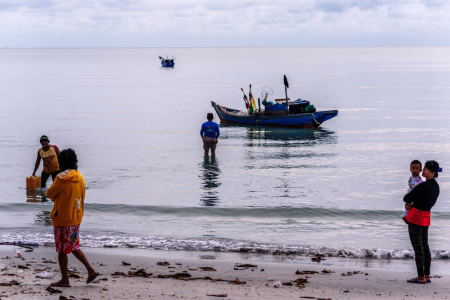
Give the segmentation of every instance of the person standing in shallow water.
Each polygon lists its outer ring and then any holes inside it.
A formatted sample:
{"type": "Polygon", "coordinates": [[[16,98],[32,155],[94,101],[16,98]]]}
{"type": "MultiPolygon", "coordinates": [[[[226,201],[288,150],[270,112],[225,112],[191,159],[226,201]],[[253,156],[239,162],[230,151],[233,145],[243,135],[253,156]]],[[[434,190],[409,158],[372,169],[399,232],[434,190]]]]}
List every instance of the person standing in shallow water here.
{"type": "Polygon", "coordinates": [[[32,176],[34,176],[40,164],[41,158],[43,161],[43,170],[41,174],[41,188],[46,187],[46,183],[51,174],[51,176],[53,181],[55,181],[55,177],[59,172],[59,167],[58,158],[60,154],[60,151],[57,146],[48,144],[50,143],[48,136],[44,135],[40,138],[40,142],[42,146],[38,151],[37,158],[32,176]]]}
{"type": "Polygon", "coordinates": [[[200,134],[202,138],[203,142],[204,154],[206,157],[209,153],[209,149],[211,149],[211,155],[214,156],[215,154],[216,146],[218,142],[218,137],[220,136],[220,132],[218,124],[212,121],[214,117],[212,113],[208,113],[207,116],[207,122],[203,123],[201,129],[200,134]]]}
{"type": "Polygon", "coordinates": [[[68,254],[72,253],[86,268],[88,273],[88,277],[86,283],[88,284],[95,280],[99,274],[93,268],[80,248],[79,243],[79,229],[84,214],[85,182],[83,176],[78,170],[78,162],[76,152],[70,148],[63,150],[60,154],[59,159],[62,171],[48,189],[46,193],[46,197],[54,201],[54,206],[51,214],[52,224],[54,228],[55,245],[62,277],[60,281],[51,283],[50,286],[63,287],[70,287],[68,272],[68,254]]]}
{"type": "Polygon", "coordinates": [[[410,192],[404,196],[405,209],[410,211],[406,217],[410,239],[415,253],[415,259],[418,276],[407,280],[407,282],[420,284],[431,283],[430,273],[431,263],[431,255],[428,243],[428,231],[430,223],[430,213],[431,209],[435,204],[439,195],[440,190],[436,179],[440,170],[439,165],[436,161],[431,160],[426,162],[423,169],[422,174],[426,181],[418,185],[410,192]]]}

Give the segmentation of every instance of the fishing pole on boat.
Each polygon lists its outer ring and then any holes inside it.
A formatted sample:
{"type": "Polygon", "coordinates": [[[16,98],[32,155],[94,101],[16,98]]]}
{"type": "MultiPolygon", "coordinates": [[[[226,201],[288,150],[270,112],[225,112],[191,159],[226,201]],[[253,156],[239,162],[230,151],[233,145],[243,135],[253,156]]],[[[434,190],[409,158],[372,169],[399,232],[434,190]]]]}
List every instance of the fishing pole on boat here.
{"type": "Polygon", "coordinates": [[[241,90],[243,93],[244,97],[243,97],[247,111],[249,109],[249,105],[247,96],[244,91],[242,87],[241,90]]]}
{"type": "Polygon", "coordinates": [[[284,75],[284,83],[285,87],[286,101],[286,106],[289,110],[288,103],[287,88],[289,88],[289,85],[286,75],[284,75]]]}

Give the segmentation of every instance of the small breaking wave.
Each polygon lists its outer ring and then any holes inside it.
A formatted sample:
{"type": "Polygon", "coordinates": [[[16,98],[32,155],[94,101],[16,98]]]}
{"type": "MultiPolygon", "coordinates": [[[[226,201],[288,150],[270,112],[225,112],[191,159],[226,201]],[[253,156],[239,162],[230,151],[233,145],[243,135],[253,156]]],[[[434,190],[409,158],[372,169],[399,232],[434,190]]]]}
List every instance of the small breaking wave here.
{"type": "MultiPolygon", "coordinates": [[[[225,239],[179,239],[175,238],[130,236],[122,234],[98,233],[84,233],[82,237],[81,247],[104,248],[133,248],[157,250],[190,251],[217,252],[253,253],[271,255],[283,255],[314,256],[319,253],[331,257],[359,258],[374,259],[409,259],[414,258],[414,251],[411,249],[390,249],[376,248],[372,249],[358,248],[346,248],[336,249],[325,247],[317,247],[306,245],[290,245],[263,243],[258,243],[225,239]]],[[[21,242],[28,243],[33,246],[37,244],[41,246],[54,247],[53,235],[49,233],[44,234],[40,233],[14,232],[16,233],[4,233],[0,238],[0,244],[11,244],[21,242]]],[[[432,259],[450,259],[450,250],[431,250],[432,259]]]]}

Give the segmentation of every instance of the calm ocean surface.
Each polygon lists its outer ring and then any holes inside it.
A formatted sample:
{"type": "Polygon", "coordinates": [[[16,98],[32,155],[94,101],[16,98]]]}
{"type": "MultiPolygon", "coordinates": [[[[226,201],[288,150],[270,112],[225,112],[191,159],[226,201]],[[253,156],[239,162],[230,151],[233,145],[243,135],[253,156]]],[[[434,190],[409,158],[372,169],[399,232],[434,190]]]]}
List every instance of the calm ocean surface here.
{"type": "Polygon", "coordinates": [[[50,245],[53,240],[49,216],[52,206],[38,191],[26,191],[24,178],[32,173],[41,135],[45,134],[61,149],[71,147],[78,153],[79,167],[87,183],[85,214],[81,228],[82,245],[93,247],[133,247],[157,249],[311,254],[318,250],[339,256],[385,258],[404,258],[413,256],[405,224],[401,219],[411,160],[437,160],[445,171],[439,175],[441,194],[433,211],[429,242],[435,258],[450,258],[450,138],[450,48],[161,48],[141,49],[0,49],[0,242],[27,241],[50,245]],[[199,131],[207,113],[213,111],[210,100],[231,108],[244,109],[241,87],[248,93],[249,83],[256,98],[264,85],[276,91],[271,100],[284,97],[283,77],[285,73],[290,83],[288,94],[291,99],[308,99],[318,110],[339,109],[339,115],[323,124],[322,128],[309,130],[222,125],[216,158],[204,157],[199,131]],[[175,69],[161,68],[159,55],[176,55],[175,69]]]}

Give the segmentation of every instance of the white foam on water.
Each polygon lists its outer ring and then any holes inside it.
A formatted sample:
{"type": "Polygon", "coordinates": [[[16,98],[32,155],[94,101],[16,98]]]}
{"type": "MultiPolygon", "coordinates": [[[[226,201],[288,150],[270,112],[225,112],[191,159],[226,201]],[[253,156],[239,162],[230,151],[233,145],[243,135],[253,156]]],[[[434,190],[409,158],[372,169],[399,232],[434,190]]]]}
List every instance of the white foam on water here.
{"type": "MultiPolygon", "coordinates": [[[[189,239],[169,238],[145,236],[131,236],[107,233],[83,234],[81,241],[81,247],[104,248],[135,248],[155,250],[200,251],[203,252],[226,252],[253,253],[273,255],[286,255],[313,256],[319,253],[332,257],[380,259],[409,259],[414,258],[414,251],[411,249],[393,249],[375,248],[371,249],[363,248],[344,248],[336,249],[325,247],[316,247],[308,245],[287,245],[281,244],[259,243],[226,239],[189,239]]],[[[49,233],[45,234],[29,233],[23,232],[21,233],[11,233],[3,234],[0,238],[0,243],[7,244],[22,242],[28,243],[32,245],[36,243],[43,246],[54,247],[53,235],[49,233]],[[16,238],[20,236],[20,240],[16,238]]],[[[444,259],[450,259],[450,250],[431,250],[433,260],[444,259]]]]}

